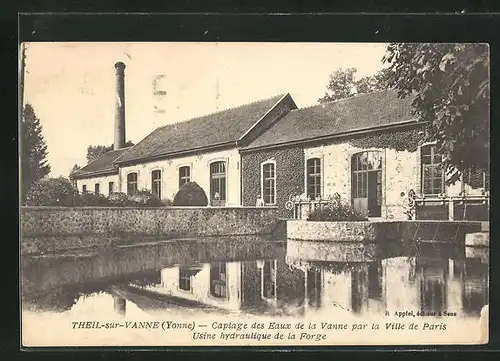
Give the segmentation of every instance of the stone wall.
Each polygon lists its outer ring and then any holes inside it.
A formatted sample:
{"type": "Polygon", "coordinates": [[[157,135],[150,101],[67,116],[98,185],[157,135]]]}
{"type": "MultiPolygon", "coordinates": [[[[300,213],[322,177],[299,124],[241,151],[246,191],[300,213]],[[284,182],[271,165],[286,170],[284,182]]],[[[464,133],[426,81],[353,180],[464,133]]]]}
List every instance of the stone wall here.
{"type": "Polygon", "coordinates": [[[275,161],[276,167],[276,204],[279,210],[279,217],[292,218],[293,215],[291,211],[285,209],[285,204],[288,200],[290,195],[301,195],[304,191],[304,155],[302,147],[290,147],[271,150],[261,151],[241,154],[242,170],[242,204],[245,206],[253,206],[256,204],[257,196],[262,194],[261,185],[261,163],[271,160],[275,161]]]}
{"type": "Polygon", "coordinates": [[[388,220],[374,221],[346,222],[318,222],[299,220],[294,221],[287,221],[287,238],[294,240],[345,242],[364,242],[407,241],[427,241],[448,242],[461,244],[465,244],[465,235],[468,233],[479,232],[481,229],[481,222],[455,221],[392,221],[388,220]]]}
{"type": "Polygon", "coordinates": [[[204,207],[171,207],[149,208],[107,207],[22,207],[21,212],[21,227],[22,243],[37,242],[48,240],[73,239],[75,248],[82,247],[93,239],[100,238],[110,239],[114,238],[127,237],[135,238],[139,242],[152,236],[163,238],[234,235],[271,234],[277,222],[278,218],[276,207],[257,208],[253,207],[222,207],[218,208],[204,207]]]}

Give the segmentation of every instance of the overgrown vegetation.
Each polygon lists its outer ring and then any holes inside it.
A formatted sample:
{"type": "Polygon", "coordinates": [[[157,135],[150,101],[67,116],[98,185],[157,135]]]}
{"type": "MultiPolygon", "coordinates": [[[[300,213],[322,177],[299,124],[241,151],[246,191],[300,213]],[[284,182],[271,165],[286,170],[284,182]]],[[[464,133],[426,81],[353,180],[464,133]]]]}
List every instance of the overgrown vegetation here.
{"type": "Polygon", "coordinates": [[[23,203],[26,199],[26,196],[33,184],[49,174],[51,169],[47,159],[48,152],[46,143],[42,133],[42,126],[38,117],[37,117],[33,108],[30,104],[26,104],[23,110],[21,122],[21,176],[22,184],[21,192],[23,203]]]}
{"type": "Polygon", "coordinates": [[[467,177],[470,172],[481,174],[489,171],[490,127],[490,56],[488,44],[474,43],[390,43],[382,60],[385,65],[377,74],[356,80],[356,68],[336,69],[330,76],[324,96],[317,101],[321,103],[351,97],[359,94],[388,89],[397,90],[399,98],[414,97],[413,104],[416,116],[425,127],[422,141],[436,142],[443,157],[443,165],[448,171],[459,170],[447,178],[447,183],[455,183],[463,174],[467,177]]]}
{"type": "Polygon", "coordinates": [[[115,192],[111,194],[107,198],[111,206],[116,206],[121,207],[129,206],[132,204],[131,203],[127,195],[127,194],[120,192],[115,192]]]}
{"type": "Polygon", "coordinates": [[[94,206],[127,207],[154,207],[169,206],[173,203],[168,199],[161,200],[156,197],[148,190],[142,190],[133,195],[129,196],[124,193],[113,193],[106,197],[101,194],[96,194],[92,192],[87,192],[79,193],[78,191],[69,180],[63,177],[57,178],[44,178],[34,183],[27,195],[25,203],[28,206],[94,206]]]}
{"type": "Polygon", "coordinates": [[[164,205],[160,199],[159,199],[155,196],[148,190],[140,190],[133,195],[129,196],[130,205],[132,206],[139,207],[155,207],[162,206],[164,205]]]}
{"type": "Polygon", "coordinates": [[[307,220],[310,221],[367,221],[368,219],[365,214],[355,209],[347,202],[339,198],[328,201],[330,203],[322,204],[313,210],[308,216],[307,220]]]}
{"type": "Polygon", "coordinates": [[[75,206],[79,204],[79,198],[78,191],[73,186],[70,181],[63,177],[57,178],[43,178],[33,183],[25,197],[25,204],[29,206],[75,206]]]}
{"type": "Polygon", "coordinates": [[[208,206],[208,200],[207,196],[202,188],[195,182],[189,182],[184,184],[183,184],[175,196],[173,202],[173,206],[208,206]]]}
{"type": "MultiPolygon", "coordinates": [[[[418,118],[427,125],[425,136],[427,141],[437,141],[440,153],[444,155],[444,166],[457,168],[462,173],[469,171],[487,171],[489,167],[489,119],[490,103],[489,48],[487,44],[457,43],[391,43],[383,60],[388,66],[386,73],[388,85],[398,91],[400,97],[415,96],[414,104],[418,118]]],[[[450,178],[449,182],[453,183],[458,177],[458,173],[455,178],[450,178]]]]}

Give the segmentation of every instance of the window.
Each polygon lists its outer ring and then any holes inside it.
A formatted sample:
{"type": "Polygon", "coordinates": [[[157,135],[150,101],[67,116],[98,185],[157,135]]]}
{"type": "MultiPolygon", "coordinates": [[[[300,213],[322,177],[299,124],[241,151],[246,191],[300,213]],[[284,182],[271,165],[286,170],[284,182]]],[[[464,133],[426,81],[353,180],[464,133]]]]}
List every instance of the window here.
{"type": "Polygon", "coordinates": [[[421,147],[421,163],[422,185],[422,193],[426,195],[438,195],[444,193],[444,171],[441,165],[442,159],[442,155],[438,151],[436,145],[428,145],[421,147]]]}
{"type": "Polygon", "coordinates": [[[306,285],[307,302],[308,306],[313,308],[317,308],[321,307],[322,291],[322,274],[320,269],[311,268],[313,269],[307,269],[306,274],[306,285]]]}
{"type": "Polygon", "coordinates": [[[261,169],[261,186],[262,196],[265,204],[276,204],[276,183],[275,162],[269,162],[267,163],[263,163],[261,169]]]}
{"type": "Polygon", "coordinates": [[[210,177],[211,181],[210,186],[210,193],[211,205],[217,206],[221,205],[225,205],[226,197],[226,163],[222,161],[211,163],[210,168],[210,177]]]}
{"type": "Polygon", "coordinates": [[[446,308],[446,285],[444,279],[435,278],[431,277],[424,277],[421,281],[421,286],[420,293],[421,311],[428,312],[437,312],[435,313],[443,312],[446,308]]]}
{"type": "Polygon", "coordinates": [[[130,195],[134,195],[137,191],[138,190],[137,183],[137,173],[129,173],[127,176],[127,194],[130,195]]]}
{"type": "Polygon", "coordinates": [[[152,194],[158,198],[159,199],[161,199],[161,170],[153,170],[151,173],[151,186],[152,194]]]}
{"type": "Polygon", "coordinates": [[[352,194],[352,200],[354,208],[367,213],[371,217],[381,217],[382,193],[382,153],[379,151],[367,151],[352,155],[352,162],[351,166],[352,170],[351,184],[352,194]]]}
{"type": "Polygon", "coordinates": [[[368,297],[372,299],[382,299],[383,292],[382,285],[382,265],[380,261],[375,262],[368,263],[368,297]]]}
{"type": "Polygon", "coordinates": [[[108,193],[111,194],[114,192],[114,182],[109,182],[108,187],[108,193]]]}
{"type": "Polygon", "coordinates": [[[82,193],[86,193],[87,191],[87,186],[86,185],[82,185],[82,193]]]}
{"type": "Polygon", "coordinates": [[[210,265],[210,294],[215,297],[220,298],[227,298],[226,263],[218,263],[210,265]]]}
{"type": "Polygon", "coordinates": [[[355,313],[360,313],[367,301],[366,296],[365,289],[367,282],[367,276],[363,269],[356,268],[351,271],[351,310],[355,313]]]}
{"type": "Polygon", "coordinates": [[[307,196],[314,200],[321,197],[321,162],[319,158],[308,159],[306,164],[307,170],[307,196]]]}
{"type": "Polygon", "coordinates": [[[463,172],[463,183],[469,185],[473,189],[481,189],[485,191],[489,191],[489,176],[486,171],[478,170],[480,169],[474,170],[469,169],[463,172]]]}
{"type": "Polygon", "coordinates": [[[275,298],[276,276],[276,260],[269,260],[265,261],[262,270],[262,297],[269,299],[275,298]]]}
{"type": "Polygon", "coordinates": [[[191,291],[191,273],[188,269],[180,268],[179,271],[179,289],[187,291],[191,291]]]}
{"type": "Polygon", "coordinates": [[[100,192],[100,184],[98,183],[97,182],[94,186],[94,192],[97,196],[100,192]]]}
{"type": "Polygon", "coordinates": [[[183,184],[188,183],[191,181],[190,174],[190,167],[188,166],[183,166],[179,168],[179,189],[183,184]]]}

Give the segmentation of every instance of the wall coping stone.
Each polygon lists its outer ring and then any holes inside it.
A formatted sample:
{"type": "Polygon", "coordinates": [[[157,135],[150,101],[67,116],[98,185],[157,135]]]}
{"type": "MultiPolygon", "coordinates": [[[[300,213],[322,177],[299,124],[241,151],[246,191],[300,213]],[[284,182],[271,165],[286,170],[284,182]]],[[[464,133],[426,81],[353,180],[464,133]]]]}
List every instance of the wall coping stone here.
{"type": "Polygon", "coordinates": [[[269,209],[278,209],[278,206],[265,206],[261,207],[251,206],[226,206],[222,207],[202,206],[155,206],[133,207],[107,206],[22,206],[20,210],[35,210],[43,211],[50,210],[64,210],[83,209],[87,210],[91,209],[102,210],[116,209],[125,210],[148,210],[157,209],[168,210],[203,209],[217,209],[221,210],[242,209],[256,210],[269,209]]]}

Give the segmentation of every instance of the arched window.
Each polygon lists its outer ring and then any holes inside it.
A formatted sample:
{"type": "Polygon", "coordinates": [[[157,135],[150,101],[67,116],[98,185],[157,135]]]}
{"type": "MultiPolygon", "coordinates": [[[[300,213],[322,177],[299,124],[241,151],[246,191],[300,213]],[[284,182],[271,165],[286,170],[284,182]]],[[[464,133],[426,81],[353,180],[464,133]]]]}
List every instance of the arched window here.
{"type": "Polygon", "coordinates": [[[351,183],[352,193],[352,203],[354,208],[367,213],[371,217],[381,217],[382,191],[382,153],[379,151],[366,151],[352,155],[351,167],[352,171],[351,183]]]}
{"type": "Polygon", "coordinates": [[[307,160],[307,177],[306,181],[307,185],[307,196],[313,200],[321,197],[321,160],[318,158],[312,158],[307,160]]]}
{"type": "Polygon", "coordinates": [[[218,161],[210,164],[210,197],[211,201],[210,204],[214,206],[221,206],[225,205],[226,201],[226,163],[222,161],[218,161]]]}
{"type": "Polygon", "coordinates": [[[445,173],[442,164],[442,155],[439,153],[436,145],[426,145],[421,147],[421,161],[422,193],[425,195],[438,195],[444,193],[444,183],[445,173]]]}

